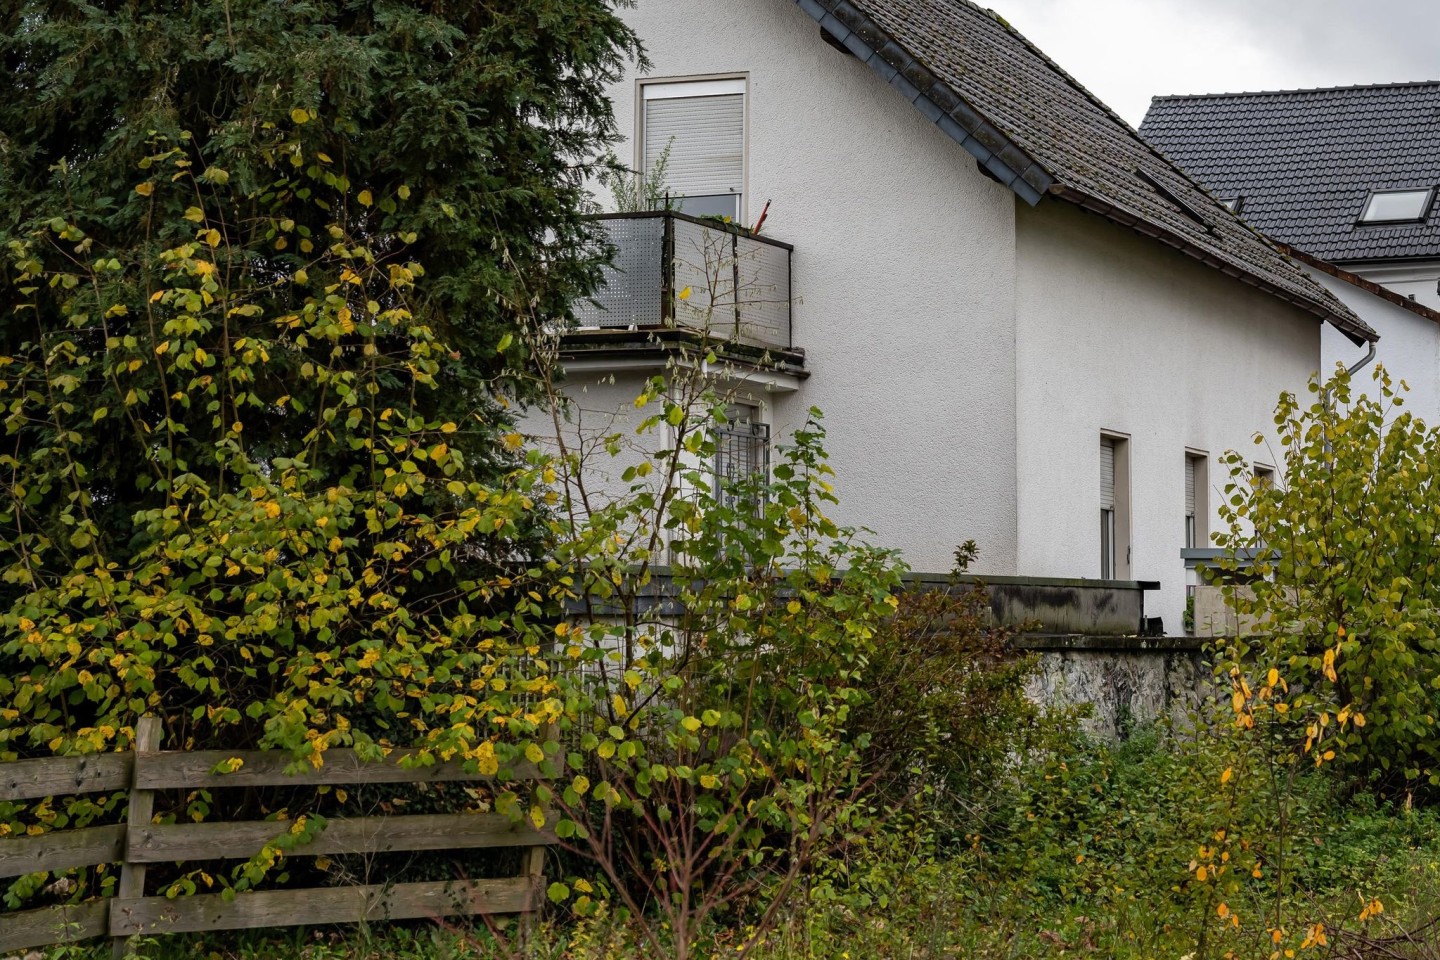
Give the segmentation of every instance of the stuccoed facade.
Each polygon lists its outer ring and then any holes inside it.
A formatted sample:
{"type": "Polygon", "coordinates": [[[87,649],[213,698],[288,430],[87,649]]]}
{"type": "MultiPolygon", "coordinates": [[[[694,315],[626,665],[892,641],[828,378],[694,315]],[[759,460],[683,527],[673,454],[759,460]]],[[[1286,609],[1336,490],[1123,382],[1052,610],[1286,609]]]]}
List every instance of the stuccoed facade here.
{"type": "MultiPolygon", "coordinates": [[[[1412,390],[1407,406],[1430,423],[1440,423],[1440,208],[1435,189],[1440,182],[1440,128],[1433,121],[1440,104],[1440,81],[1294,90],[1156,97],[1140,129],[1143,136],[1214,194],[1240,206],[1241,216],[1301,258],[1314,277],[1381,334],[1376,360],[1412,390]],[[1381,214],[1371,201],[1396,194],[1412,198],[1415,206],[1381,214]]],[[[1327,371],[1354,364],[1365,353],[1342,336],[1327,334],[1321,355],[1327,371]]]]}
{"type": "MultiPolygon", "coordinates": [[[[1323,310],[1344,311],[1315,288],[1314,303],[1291,303],[1153,238],[1050,194],[1033,204],[980,169],[975,157],[870,66],[823,38],[815,13],[790,0],[641,0],[623,13],[644,42],[652,67],[611,87],[625,161],[641,165],[643,81],[736,78],[744,80],[745,130],[741,223],[752,224],[770,200],[764,233],[792,244],[793,345],[804,351],[802,375],[742,371],[733,387],[759,405],[777,443],[804,421],[811,406],[823,409],[841,502],[835,519],[872,530],[874,543],[900,549],[913,570],[946,571],[958,542],[978,541],[981,574],[1089,578],[1101,577],[1101,436],[1108,433],[1123,441],[1130,469],[1116,480],[1128,517],[1112,578],[1160,582],[1145,604],[1170,635],[1181,634],[1187,574],[1184,564],[1187,450],[1208,461],[1208,495],[1201,493],[1201,533],[1218,528],[1219,489],[1227,482],[1217,457],[1231,448],[1272,467],[1279,452],[1251,441],[1271,428],[1274,403],[1281,390],[1301,390],[1321,364],[1323,310]]],[[[608,362],[578,351],[569,355],[567,392],[573,404],[562,427],[572,443],[639,422],[631,400],[664,357],[608,362]]],[[[524,427],[540,441],[554,434],[547,411],[532,410],[524,427]]],[[[596,467],[617,477],[623,465],[596,467]]]]}

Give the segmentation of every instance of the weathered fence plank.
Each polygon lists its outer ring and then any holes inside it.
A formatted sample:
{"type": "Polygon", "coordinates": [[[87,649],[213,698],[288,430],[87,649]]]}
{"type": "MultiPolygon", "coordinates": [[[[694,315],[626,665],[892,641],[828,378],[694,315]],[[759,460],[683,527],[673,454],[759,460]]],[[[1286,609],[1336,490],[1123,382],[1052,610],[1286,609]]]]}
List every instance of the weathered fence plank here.
{"type": "Polygon", "coordinates": [[[0,952],[12,951],[58,943],[70,942],[107,935],[110,900],[95,900],[73,905],[62,905],[4,914],[0,919],[0,952]]]}
{"type": "MultiPolygon", "coordinates": [[[[465,771],[463,762],[455,761],[408,768],[400,765],[405,758],[414,755],[415,750],[395,750],[382,761],[363,761],[350,749],[333,749],[325,752],[320,768],[307,767],[299,773],[285,773],[286,767],[294,764],[294,758],[278,751],[168,751],[137,758],[135,776],[136,788],[149,790],[302,785],[346,785],[421,782],[481,781],[493,778],[465,771]],[[219,774],[211,772],[219,765],[237,758],[242,765],[232,773],[219,774]]],[[[534,764],[526,762],[518,765],[512,776],[516,779],[535,779],[540,775],[534,764]]]]}
{"type": "MultiPolygon", "coordinates": [[[[136,724],[135,753],[135,765],[132,771],[132,782],[127,811],[126,832],[148,825],[153,818],[154,792],[138,787],[139,762],[148,754],[159,749],[163,732],[161,720],[154,717],[143,717],[136,724]]],[[[147,867],[142,864],[127,863],[123,864],[120,878],[117,888],[117,898],[133,899],[143,897],[147,867]]],[[[118,960],[127,953],[124,939],[116,939],[113,944],[113,955],[118,960]]],[[[115,923],[112,910],[111,927],[115,923]]]]}
{"type": "Polygon", "coordinates": [[[533,885],[529,877],[468,882],[435,882],[241,893],[228,902],[221,896],[211,894],[171,899],[160,897],[113,900],[110,916],[110,935],[164,934],[269,927],[412,919],[460,915],[521,913],[533,909],[533,885]]]}
{"type": "Polygon", "coordinates": [[[126,829],[123,824],[79,829],[54,831],[39,835],[0,840],[0,877],[12,877],[40,871],[55,871],[122,860],[126,841],[126,829]]]}
{"type": "MultiPolygon", "coordinates": [[[[285,851],[288,856],[347,854],[378,854],[386,852],[531,846],[555,843],[553,832],[535,830],[527,821],[514,821],[507,816],[491,813],[331,818],[322,832],[306,844],[285,851]]],[[[271,840],[288,832],[292,824],[282,821],[252,821],[142,826],[131,831],[125,859],[135,864],[214,859],[249,859],[271,840]]]]}
{"type": "Polygon", "coordinates": [[[132,753],[112,753],[72,757],[57,757],[0,763],[0,801],[15,802],[52,796],[71,795],[129,789],[131,779],[132,753]]]}
{"type": "MultiPolygon", "coordinates": [[[[492,781],[496,778],[468,772],[460,761],[406,767],[415,750],[397,750],[380,762],[363,762],[348,748],[325,752],[323,765],[286,774],[294,759],[277,751],[159,751],[163,730],[157,718],[143,718],[136,724],[135,752],[0,763],[0,800],[12,801],[104,791],[126,791],[129,799],[125,824],[62,830],[0,841],[0,878],[116,862],[122,864],[116,898],[0,914],[0,952],[110,935],[117,957],[125,951],[127,938],[137,935],[484,914],[532,913],[543,906],[545,846],[559,842],[552,832],[494,813],[332,818],[311,842],[286,851],[292,857],[508,847],[522,849],[520,876],[472,882],[433,882],[247,892],[227,902],[220,894],[170,898],[144,896],[148,864],[248,858],[291,828],[285,821],[152,824],[156,790],[272,786],[308,786],[492,781]],[[233,759],[241,761],[235,773],[218,774],[211,771],[233,759]]],[[[524,763],[509,777],[534,780],[544,775],[535,764],[524,763]]]]}

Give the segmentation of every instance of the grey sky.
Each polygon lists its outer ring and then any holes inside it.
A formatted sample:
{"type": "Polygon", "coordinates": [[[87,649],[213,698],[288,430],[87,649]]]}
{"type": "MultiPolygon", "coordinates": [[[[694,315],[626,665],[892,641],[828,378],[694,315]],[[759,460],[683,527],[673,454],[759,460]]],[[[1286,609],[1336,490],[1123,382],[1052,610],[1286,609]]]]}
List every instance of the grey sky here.
{"type": "Polygon", "coordinates": [[[979,0],[995,10],[1124,117],[1138,126],[1153,95],[1257,90],[1440,79],[1440,0],[979,0]]]}

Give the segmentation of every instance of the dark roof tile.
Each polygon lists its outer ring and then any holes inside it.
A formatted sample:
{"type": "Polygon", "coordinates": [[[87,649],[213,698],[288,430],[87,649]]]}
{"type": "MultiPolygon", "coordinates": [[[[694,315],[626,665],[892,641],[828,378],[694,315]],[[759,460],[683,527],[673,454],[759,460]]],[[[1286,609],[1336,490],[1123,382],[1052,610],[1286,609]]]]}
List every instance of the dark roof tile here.
{"type": "Polygon", "coordinates": [[[1140,131],[1148,140],[1218,196],[1244,195],[1244,219],[1276,239],[1325,260],[1340,261],[1440,256],[1440,203],[1423,224],[1365,225],[1356,223],[1370,190],[1440,185],[1440,81],[1288,91],[1155,98],[1140,131]]]}

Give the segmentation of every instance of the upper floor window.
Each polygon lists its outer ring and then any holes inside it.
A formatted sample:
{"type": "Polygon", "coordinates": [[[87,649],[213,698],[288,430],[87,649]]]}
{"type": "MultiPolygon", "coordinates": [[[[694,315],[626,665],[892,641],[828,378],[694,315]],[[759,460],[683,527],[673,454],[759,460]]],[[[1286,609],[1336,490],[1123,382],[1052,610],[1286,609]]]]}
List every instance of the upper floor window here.
{"type": "Polygon", "coordinates": [[[695,216],[724,216],[738,222],[742,220],[745,179],[745,79],[728,79],[646,83],[642,85],[641,166],[648,177],[664,162],[663,180],[673,209],[695,216]]]}
{"type": "Polygon", "coordinates": [[[1371,191],[1360,217],[1360,223],[1411,222],[1424,220],[1430,209],[1434,195],[1434,188],[1371,191]]]}
{"type": "Polygon", "coordinates": [[[1275,485],[1275,469],[1267,465],[1257,463],[1253,465],[1253,480],[1254,486],[1258,487],[1267,488],[1275,485]]]}
{"type": "Polygon", "coordinates": [[[1221,198],[1219,202],[1233,213],[1238,215],[1242,212],[1244,203],[1244,197],[1240,195],[1226,198],[1221,198]]]}

